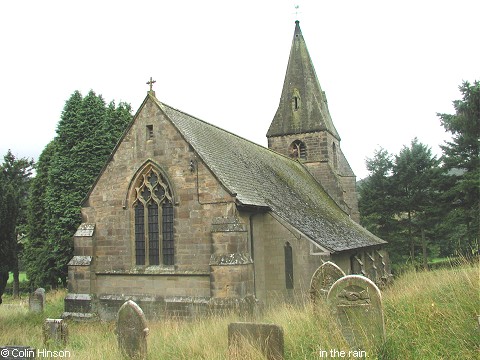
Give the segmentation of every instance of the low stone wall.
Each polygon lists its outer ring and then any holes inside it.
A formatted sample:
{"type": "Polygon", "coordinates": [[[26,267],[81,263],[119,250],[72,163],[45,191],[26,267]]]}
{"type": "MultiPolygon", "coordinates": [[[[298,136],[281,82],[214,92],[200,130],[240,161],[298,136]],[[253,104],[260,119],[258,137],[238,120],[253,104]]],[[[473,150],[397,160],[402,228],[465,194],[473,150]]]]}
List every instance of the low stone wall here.
{"type": "Polygon", "coordinates": [[[173,318],[190,319],[207,315],[220,314],[231,311],[237,312],[246,316],[252,316],[261,309],[258,302],[251,294],[242,299],[234,298],[213,298],[191,297],[165,297],[146,295],[124,295],[104,294],[98,297],[94,297],[89,295],[70,295],[65,298],[65,312],[63,317],[70,317],[82,320],[94,318],[98,318],[102,320],[114,320],[120,307],[127,301],[131,300],[138,304],[144,312],[147,319],[158,319],[173,318]]]}

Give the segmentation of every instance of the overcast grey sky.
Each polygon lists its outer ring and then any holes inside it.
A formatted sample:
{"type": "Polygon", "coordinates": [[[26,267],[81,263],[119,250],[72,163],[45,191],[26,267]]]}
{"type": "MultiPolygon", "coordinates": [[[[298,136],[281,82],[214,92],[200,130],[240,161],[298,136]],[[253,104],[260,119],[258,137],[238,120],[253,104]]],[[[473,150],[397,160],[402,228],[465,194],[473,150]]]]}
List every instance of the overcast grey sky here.
{"type": "Polygon", "coordinates": [[[76,89],[85,95],[91,88],[108,102],[112,100],[130,102],[135,112],[149,89],[145,82],[152,76],[157,82],[154,87],[158,99],[172,106],[262,145],[266,145],[266,132],[278,106],[294,29],[294,20],[298,18],[322,88],[326,92],[333,121],[342,139],[341,147],[358,178],[366,177],[365,161],[380,145],[395,154],[416,136],[439,154],[438,145],[448,138],[438,120],[437,112],[454,113],[452,101],[461,97],[458,88],[462,81],[480,79],[479,13],[480,0],[423,1],[347,0],[342,1],[312,0],[298,1],[300,14],[295,15],[294,0],[193,1],[181,0],[169,1],[105,1],[26,0],[19,1],[2,1],[0,5],[0,44],[2,53],[0,71],[0,99],[2,106],[0,136],[0,154],[4,155],[9,147],[16,155],[37,158],[44,147],[55,135],[55,129],[65,102],[76,89]]]}

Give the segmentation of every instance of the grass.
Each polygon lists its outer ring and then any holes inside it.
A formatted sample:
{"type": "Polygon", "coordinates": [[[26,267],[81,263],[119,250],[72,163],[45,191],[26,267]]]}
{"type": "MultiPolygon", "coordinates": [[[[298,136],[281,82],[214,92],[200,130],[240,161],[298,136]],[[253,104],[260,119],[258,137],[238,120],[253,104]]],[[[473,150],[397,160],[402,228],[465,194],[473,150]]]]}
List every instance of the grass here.
{"type": "MultiPolygon", "coordinates": [[[[479,268],[478,264],[425,272],[411,272],[403,275],[388,289],[383,292],[387,340],[380,349],[367,349],[368,359],[476,359],[479,353],[480,331],[478,320],[479,310],[479,268]]],[[[251,321],[231,314],[221,317],[210,317],[202,320],[182,321],[167,320],[149,323],[150,333],[148,340],[149,359],[229,359],[227,333],[228,324],[237,321],[251,321]]],[[[324,359],[320,351],[349,350],[335,322],[323,303],[313,309],[311,305],[297,306],[282,304],[265,312],[256,322],[274,323],[283,326],[285,341],[285,359],[324,359]]],[[[63,299],[66,291],[48,292],[46,308],[44,314],[32,314],[28,312],[28,303],[24,300],[14,300],[6,296],[4,305],[0,305],[0,345],[27,345],[39,349],[43,348],[41,326],[45,318],[59,316],[63,310],[63,299]]],[[[95,322],[89,323],[69,322],[70,339],[66,348],[75,359],[120,359],[114,332],[115,322],[95,322]]],[[[248,346],[242,350],[230,349],[230,359],[264,359],[256,349],[248,346]]]]}

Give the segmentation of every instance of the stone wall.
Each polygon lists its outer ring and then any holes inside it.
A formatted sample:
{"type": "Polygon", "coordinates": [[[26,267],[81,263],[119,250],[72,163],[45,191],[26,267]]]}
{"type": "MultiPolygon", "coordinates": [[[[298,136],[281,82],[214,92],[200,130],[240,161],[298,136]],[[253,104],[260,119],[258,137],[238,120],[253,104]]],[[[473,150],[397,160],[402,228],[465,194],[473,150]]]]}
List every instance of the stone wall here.
{"type": "Polygon", "coordinates": [[[310,285],[310,279],[316,269],[321,265],[322,261],[319,255],[310,255],[310,242],[289,226],[269,213],[263,213],[250,217],[253,240],[253,256],[254,264],[256,297],[267,305],[279,301],[290,301],[297,297],[306,296],[310,285]],[[292,248],[293,262],[293,289],[289,291],[286,287],[285,266],[285,244],[288,242],[292,248]]]}
{"type": "Polygon", "coordinates": [[[305,145],[307,154],[306,159],[298,159],[304,164],[325,190],[340,207],[351,216],[353,220],[359,222],[358,202],[355,183],[356,178],[340,148],[340,141],[326,131],[320,132],[306,133],[291,135],[268,137],[268,147],[273,150],[286,156],[290,156],[289,151],[290,144],[296,140],[302,141],[305,145]]]}
{"type": "MultiPolygon", "coordinates": [[[[233,199],[159,108],[152,98],[148,97],[136,116],[135,121],[119,144],[96,182],[82,208],[82,219],[84,223],[95,224],[95,230],[90,239],[75,238],[75,253],[92,255],[91,263],[87,267],[69,266],[70,292],[93,294],[95,299],[104,298],[102,304],[108,302],[109,295],[116,294],[143,296],[181,296],[205,298],[211,297],[210,277],[210,263],[212,251],[212,219],[231,215],[235,208],[233,199]],[[174,265],[141,266],[135,265],[134,216],[133,201],[135,193],[134,181],[141,173],[141,169],[149,165],[155,166],[166,180],[173,196],[174,210],[174,238],[175,244],[174,265]],[[89,288],[83,285],[88,277],[89,288]]],[[[227,252],[232,251],[231,245],[227,245],[227,252]]]]}
{"type": "Polygon", "coordinates": [[[94,254],[96,261],[95,272],[116,271],[129,270],[135,266],[132,198],[134,191],[131,184],[138,171],[147,162],[154,164],[160,169],[170,183],[174,198],[175,258],[175,271],[208,271],[211,241],[209,229],[211,221],[207,220],[226,214],[228,202],[232,201],[231,197],[218,182],[210,171],[197,156],[175,127],[171,124],[149,97],[146,103],[101,175],[89,197],[86,206],[82,210],[84,222],[96,223],[94,254]],[[153,138],[146,140],[146,125],[153,125],[153,138]],[[196,170],[192,172],[189,166],[191,160],[195,161],[196,170]]]}

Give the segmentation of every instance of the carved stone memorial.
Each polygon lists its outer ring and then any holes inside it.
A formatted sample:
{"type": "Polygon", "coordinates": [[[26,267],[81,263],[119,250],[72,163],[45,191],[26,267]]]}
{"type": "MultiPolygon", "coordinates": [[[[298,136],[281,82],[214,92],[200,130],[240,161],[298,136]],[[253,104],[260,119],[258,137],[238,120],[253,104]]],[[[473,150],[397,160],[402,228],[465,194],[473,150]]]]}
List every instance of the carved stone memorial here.
{"type": "Polygon", "coordinates": [[[129,300],[124,303],[118,311],[116,332],[118,341],[119,348],[123,355],[131,359],[146,359],[147,355],[147,342],[146,338],[149,332],[145,316],[142,310],[135,302],[129,300]]]}
{"type": "Polygon", "coordinates": [[[50,319],[48,318],[44,321],[43,328],[44,345],[48,347],[53,346],[65,346],[68,341],[68,327],[66,322],[62,319],[50,319]]]}
{"type": "Polygon", "coordinates": [[[33,312],[43,312],[45,304],[45,289],[41,288],[39,288],[29,295],[29,310],[33,312]]]}
{"type": "Polygon", "coordinates": [[[237,323],[230,323],[228,327],[228,343],[230,351],[241,346],[242,341],[246,341],[263,353],[268,360],[284,360],[284,343],[283,328],[274,324],[251,323],[245,322],[239,322],[237,323]]]}
{"type": "Polygon", "coordinates": [[[345,276],[345,274],[342,269],[332,262],[328,261],[321,265],[315,272],[312,277],[310,287],[310,293],[311,299],[315,304],[318,299],[322,297],[326,298],[328,292],[333,284],[339,279],[345,276]]]}
{"type": "Polygon", "coordinates": [[[350,346],[354,349],[365,349],[372,345],[381,344],[385,339],[385,329],[383,312],[381,294],[377,286],[370,280],[364,276],[356,275],[348,275],[336,281],[331,288],[327,296],[327,302],[331,311],[336,317],[340,324],[342,333],[350,346]]]}

